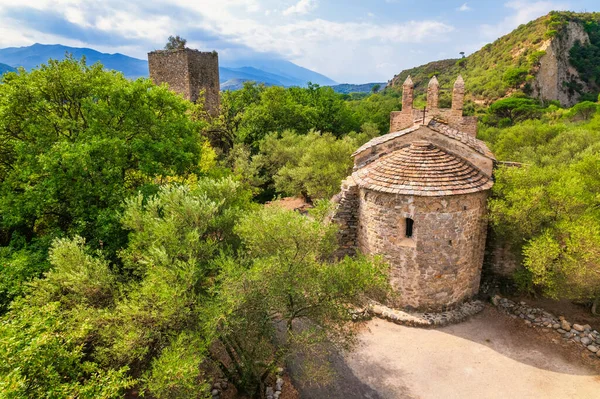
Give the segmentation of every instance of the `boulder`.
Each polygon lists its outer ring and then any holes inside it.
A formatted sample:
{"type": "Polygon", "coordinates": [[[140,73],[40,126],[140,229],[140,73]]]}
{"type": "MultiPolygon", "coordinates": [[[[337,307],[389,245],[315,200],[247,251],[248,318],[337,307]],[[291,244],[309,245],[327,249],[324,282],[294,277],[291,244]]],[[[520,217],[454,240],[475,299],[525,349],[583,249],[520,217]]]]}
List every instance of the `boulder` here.
{"type": "Polygon", "coordinates": [[[560,323],[562,329],[567,331],[571,330],[571,324],[563,318],[560,323]]]}
{"type": "Polygon", "coordinates": [[[586,329],[581,325],[577,324],[573,324],[572,327],[575,330],[581,332],[582,332],[586,329]]]}

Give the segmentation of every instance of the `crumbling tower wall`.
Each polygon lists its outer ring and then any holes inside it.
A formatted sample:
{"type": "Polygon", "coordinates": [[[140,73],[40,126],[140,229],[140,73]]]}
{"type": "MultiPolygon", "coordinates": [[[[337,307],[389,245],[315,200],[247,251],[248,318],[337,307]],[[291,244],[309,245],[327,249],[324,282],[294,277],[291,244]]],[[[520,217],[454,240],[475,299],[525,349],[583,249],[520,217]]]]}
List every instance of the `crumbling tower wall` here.
{"type": "Polygon", "coordinates": [[[172,91],[180,94],[189,101],[197,102],[202,91],[204,92],[205,109],[210,115],[218,115],[220,90],[218,52],[204,52],[187,48],[173,50],[159,50],[148,53],[148,58],[150,77],[155,84],[167,83],[172,91]]]}

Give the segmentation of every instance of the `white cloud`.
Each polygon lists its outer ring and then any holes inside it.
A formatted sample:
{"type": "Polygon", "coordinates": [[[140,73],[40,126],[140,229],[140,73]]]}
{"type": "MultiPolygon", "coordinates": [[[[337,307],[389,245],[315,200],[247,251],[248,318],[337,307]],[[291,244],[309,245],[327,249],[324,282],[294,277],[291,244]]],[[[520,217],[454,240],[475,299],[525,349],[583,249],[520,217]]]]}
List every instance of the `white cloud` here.
{"type": "Polygon", "coordinates": [[[483,36],[489,39],[495,39],[508,33],[520,25],[528,22],[546,14],[553,10],[565,10],[570,8],[569,3],[550,1],[534,1],[517,0],[507,2],[503,5],[515,12],[496,25],[481,25],[480,29],[483,36]]]}
{"type": "Polygon", "coordinates": [[[464,12],[469,11],[471,10],[471,6],[470,8],[467,3],[465,3],[459,7],[458,10],[459,11],[464,12]]]}
{"type": "Polygon", "coordinates": [[[303,15],[308,13],[316,8],[317,4],[316,0],[299,0],[296,4],[291,6],[283,11],[282,14],[287,16],[288,15],[296,14],[303,15]]]}

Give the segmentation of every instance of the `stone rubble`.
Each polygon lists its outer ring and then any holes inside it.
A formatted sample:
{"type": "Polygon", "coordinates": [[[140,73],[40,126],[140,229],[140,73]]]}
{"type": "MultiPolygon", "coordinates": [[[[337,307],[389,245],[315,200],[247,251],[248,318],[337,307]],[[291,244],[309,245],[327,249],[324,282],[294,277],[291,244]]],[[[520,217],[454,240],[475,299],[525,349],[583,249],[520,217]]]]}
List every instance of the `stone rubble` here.
{"type": "Polygon", "coordinates": [[[574,342],[586,349],[593,354],[600,358],[600,333],[592,328],[590,325],[571,324],[562,316],[557,317],[543,309],[530,307],[523,301],[517,303],[506,298],[495,295],[492,299],[492,303],[500,310],[515,318],[520,318],[524,320],[526,324],[533,328],[538,327],[546,328],[553,331],[561,335],[563,339],[574,342]]]}
{"type": "Polygon", "coordinates": [[[265,393],[266,399],[279,399],[282,393],[282,389],[283,387],[284,381],[282,377],[283,373],[283,368],[278,368],[277,371],[277,375],[276,382],[274,387],[268,387],[266,388],[265,393]]]}
{"type": "MultiPolygon", "coordinates": [[[[279,399],[282,393],[282,389],[284,384],[284,381],[282,377],[284,372],[283,368],[279,367],[276,371],[276,382],[274,387],[266,387],[265,392],[266,399],[279,399]]],[[[212,399],[220,399],[222,391],[226,390],[228,387],[228,383],[226,379],[218,379],[214,384],[213,382],[211,393],[212,399]]]]}
{"type": "Polygon", "coordinates": [[[379,317],[397,324],[409,326],[413,327],[430,328],[440,327],[461,322],[470,317],[478,313],[484,309],[485,305],[482,301],[476,300],[475,301],[467,302],[455,308],[457,309],[440,312],[411,313],[395,309],[390,308],[380,304],[372,304],[369,309],[371,313],[379,317]]]}

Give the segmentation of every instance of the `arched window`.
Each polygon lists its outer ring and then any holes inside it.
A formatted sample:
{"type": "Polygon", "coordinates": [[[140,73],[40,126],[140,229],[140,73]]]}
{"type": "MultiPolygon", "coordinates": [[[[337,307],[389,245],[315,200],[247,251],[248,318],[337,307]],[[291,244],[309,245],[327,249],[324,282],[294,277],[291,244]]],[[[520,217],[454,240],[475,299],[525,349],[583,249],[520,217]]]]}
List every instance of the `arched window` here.
{"type": "Polygon", "coordinates": [[[407,238],[411,238],[413,235],[414,224],[414,220],[410,218],[406,218],[405,225],[406,228],[405,233],[405,237],[407,238]]]}

